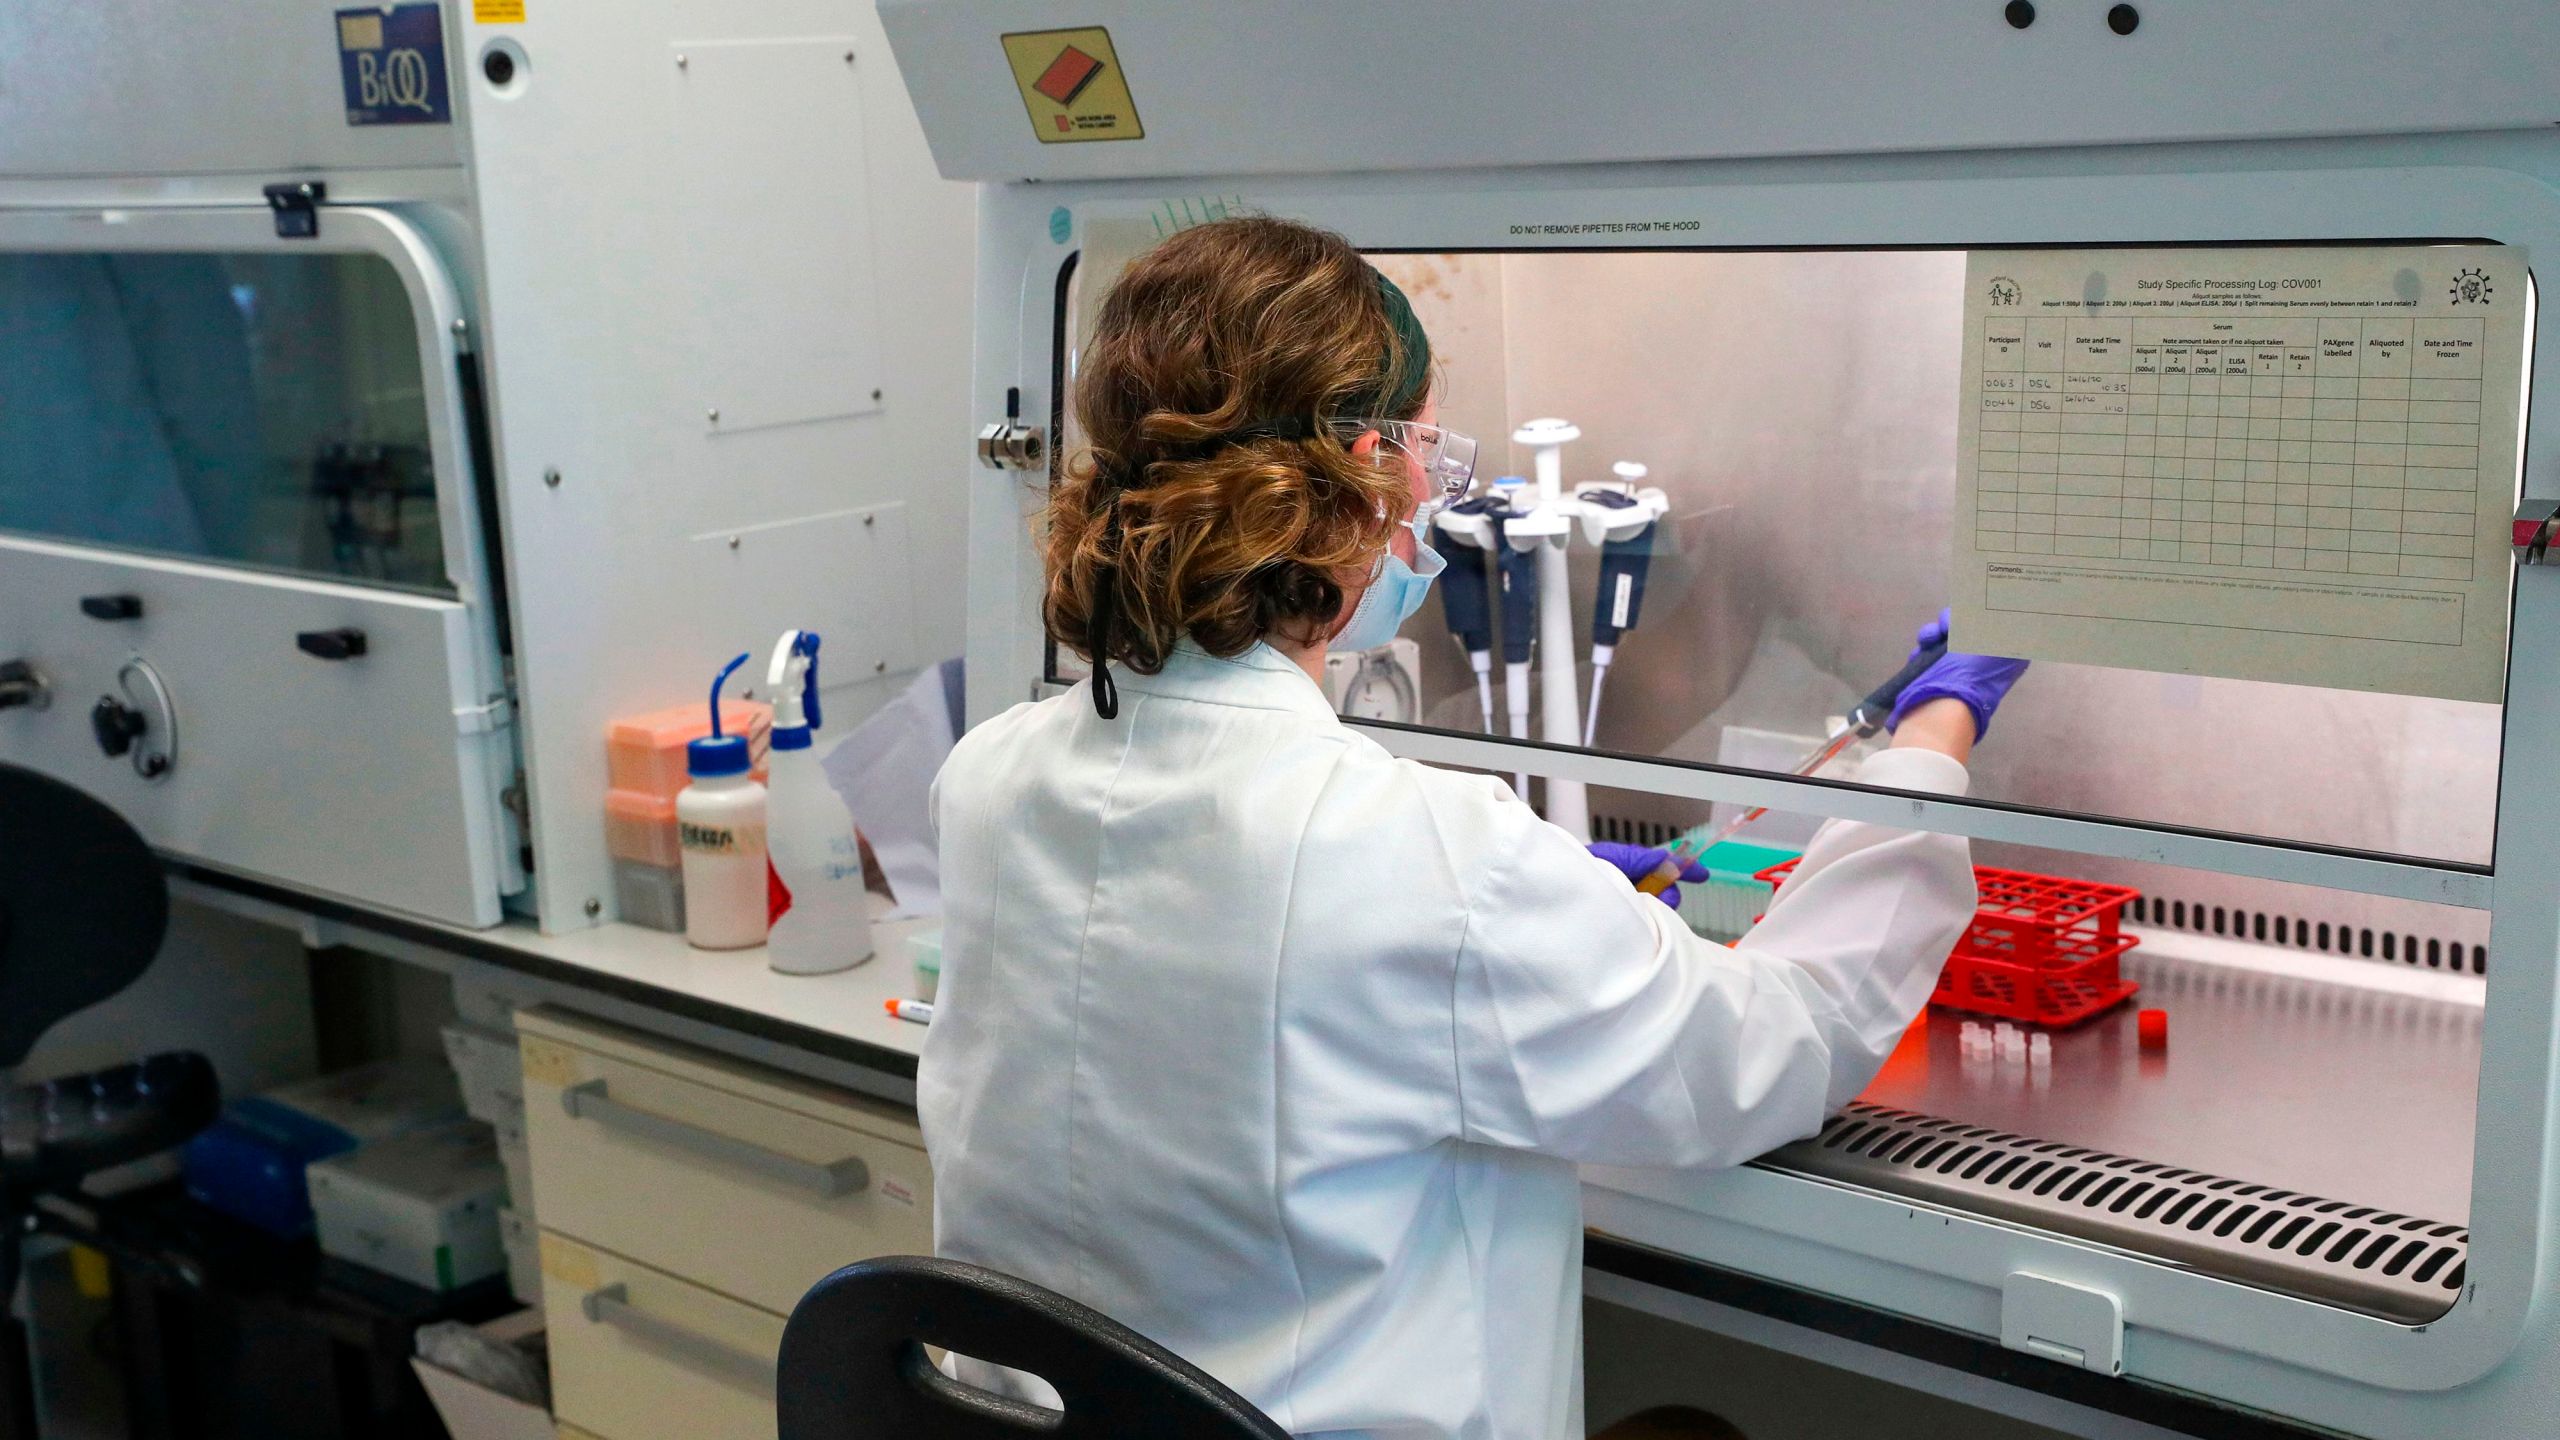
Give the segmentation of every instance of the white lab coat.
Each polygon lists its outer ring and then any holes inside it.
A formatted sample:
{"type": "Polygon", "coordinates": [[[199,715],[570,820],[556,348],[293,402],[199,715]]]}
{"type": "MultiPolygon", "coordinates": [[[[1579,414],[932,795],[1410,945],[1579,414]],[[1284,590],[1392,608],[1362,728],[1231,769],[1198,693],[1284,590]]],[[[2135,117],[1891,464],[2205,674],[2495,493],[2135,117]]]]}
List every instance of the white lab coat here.
{"type": "MultiPolygon", "coordinates": [[[[1156,677],[1120,672],[1121,716],[1098,719],[1085,689],[1008,711],[961,738],[933,795],[946,903],[945,971],[917,1082],[942,1254],[1008,1271],[1093,1305],[1202,1366],[1298,1435],[1536,1440],[1581,1436],[1579,1161],[1662,1167],[1730,1166],[1805,1134],[1867,1083],[1925,999],[1976,898],[1964,840],[1833,823],[1750,938],[1732,950],[1703,940],[1494,780],[1401,761],[1331,714],[1318,688],[1286,657],[1260,647],[1234,660],[1180,651],[1156,677]]],[[[1868,783],[1960,794],[1965,768],[1936,753],[1896,749],[1867,761],[1868,783]]],[[[965,1377],[1004,1386],[1000,1372],[964,1364],[965,1377]]]]}

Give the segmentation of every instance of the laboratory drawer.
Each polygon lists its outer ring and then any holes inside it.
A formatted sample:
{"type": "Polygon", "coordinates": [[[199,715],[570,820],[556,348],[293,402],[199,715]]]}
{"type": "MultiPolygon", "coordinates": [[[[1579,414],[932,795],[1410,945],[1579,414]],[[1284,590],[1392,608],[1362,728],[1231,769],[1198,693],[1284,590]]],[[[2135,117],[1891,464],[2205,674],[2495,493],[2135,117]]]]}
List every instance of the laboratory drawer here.
{"type": "Polygon", "coordinates": [[[540,1242],[554,1409],[557,1420],[609,1440],[774,1440],[773,1375],[784,1319],[616,1255],[546,1232],[540,1242]]]}
{"type": "Polygon", "coordinates": [[[880,1254],[932,1252],[930,1175],[911,1114],[782,1074],[554,1011],[532,1010],[519,1016],[529,1137],[541,1228],[631,1258],[784,1315],[817,1279],[845,1263],[880,1254]]]}

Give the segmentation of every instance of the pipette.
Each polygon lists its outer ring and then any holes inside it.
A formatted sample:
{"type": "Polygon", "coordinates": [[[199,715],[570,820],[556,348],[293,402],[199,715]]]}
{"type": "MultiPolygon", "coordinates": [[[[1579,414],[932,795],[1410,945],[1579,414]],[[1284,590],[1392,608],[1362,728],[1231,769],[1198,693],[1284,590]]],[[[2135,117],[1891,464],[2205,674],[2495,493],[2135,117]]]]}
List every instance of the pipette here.
{"type": "MultiPolygon", "coordinates": [[[[1651,553],[1655,525],[1649,524],[1603,542],[1591,629],[1592,680],[1581,741],[1587,748],[1594,743],[1606,676],[1621,634],[1637,625],[1651,553]]],[[[1595,487],[1583,490],[1578,497],[1584,504],[1617,511],[1638,510],[1642,503],[1632,491],[1647,475],[1646,465],[1620,460],[1612,468],[1624,490],[1595,487]]]]}
{"type": "MultiPolygon", "coordinates": [[[[1534,550],[1523,550],[1501,538],[1505,532],[1496,530],[1501,646],[1505,663],[1505,690],[1510,732],[1514,738],[1528,739],[1531,695],[1531,666],[1539,618],[1537,558],[1534,550]]],[[[1519,515],[1529,509],[1522,478],[1508,475],[1497,480],[1494,494],[1503,498],[1506,514],[1519,515]]],[[[1528,795],[1528,776],[1515,774],[1515,790],[1525,800],[1528,795]]]]}
{"type": "Polygon", "coordinates": [[[1485,734],[1495,734],[1495,716],[1490,679],[1493,627],[1488,570],[1492,549],[1501,545],[1501,521],[1509,515],[1508,507],[1499,497],[1488,495],[1460,502],[1435,517],[1441,545],[1451,561],[1441,579],[1440,590],[1444,618],[1454,639],[1466,655],[1475,678],[1485,734]]]}
{"type": "MultiPolygon", "coordinates": [[[[1841,728],[1788,773],[1800,777],[1815,774],[1855,742],[1869,738],[1882,728],[1905,689],[1947,653],[1944,639],[1915,652],[1900,670],[1850,711],[1841,728]]],[[[1719,828],[1696,853],[1704,853],[1764,817],[1770,807],[1760,806],[1748,810],[1719,828]]],[[[1672,847],[1675,858],[1686,857],[1686,836],[1672,847]]]]}

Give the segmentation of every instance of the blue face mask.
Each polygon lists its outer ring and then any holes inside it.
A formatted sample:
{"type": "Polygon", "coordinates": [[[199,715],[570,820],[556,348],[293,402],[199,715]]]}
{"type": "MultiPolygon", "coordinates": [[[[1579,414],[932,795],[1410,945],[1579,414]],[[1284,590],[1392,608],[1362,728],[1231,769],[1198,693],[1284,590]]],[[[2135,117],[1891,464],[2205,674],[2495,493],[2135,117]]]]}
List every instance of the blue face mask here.
{"type": "Polygon", "coordinates": [[[1329,641],[1329,649],[1346,652],[1366,651],[1390,643],[1405,622],[1423,606],[1433,580],[1445,569],[1445,559],[1425,541],[1428,520],[1418,519],[1410,525],[1416,539],[1416,562],[1410,565],[1390,549],[1374,581],[1366,588],[1347,625],[1329,641]]]}

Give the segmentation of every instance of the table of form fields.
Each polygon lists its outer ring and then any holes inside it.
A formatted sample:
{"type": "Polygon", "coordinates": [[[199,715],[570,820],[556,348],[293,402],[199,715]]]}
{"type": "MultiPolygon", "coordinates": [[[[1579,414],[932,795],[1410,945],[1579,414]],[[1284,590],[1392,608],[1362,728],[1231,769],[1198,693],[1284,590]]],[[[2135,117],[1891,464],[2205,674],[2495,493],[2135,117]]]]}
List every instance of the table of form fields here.
{"type": "Polygon", "coordinates": [[[1981,322],[1975,548],[1989,554],[2210,566],[2238,570],[2471,581],[2477,548],[2484,320],[2468,318],[2238,318],[2218,315],[2183,318],[1990,317],[1981,322]]]}

